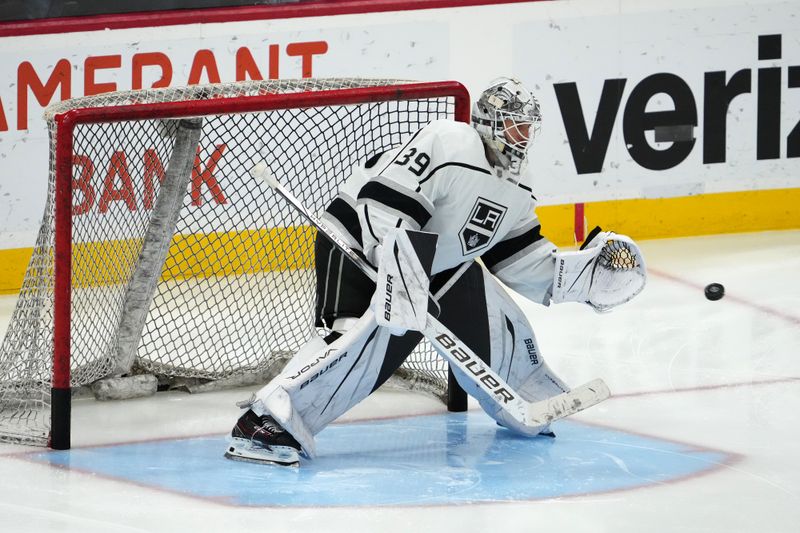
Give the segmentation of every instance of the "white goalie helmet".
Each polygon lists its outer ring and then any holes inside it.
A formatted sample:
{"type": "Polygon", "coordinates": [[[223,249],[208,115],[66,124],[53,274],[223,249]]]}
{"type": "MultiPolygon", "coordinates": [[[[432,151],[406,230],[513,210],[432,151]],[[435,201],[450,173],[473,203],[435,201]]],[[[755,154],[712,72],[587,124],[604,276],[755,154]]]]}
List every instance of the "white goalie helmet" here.
{"type": "Polygon", "coordinates": [[[472,106],[472,122],[488,150],[490,162],[495,166],[499,166],[517,179],[524,171],[528,152],[534,139],[540,131],[542,117],[539,102],[522,84],[519,80],[502,77],[493,81],[472,106]]]}

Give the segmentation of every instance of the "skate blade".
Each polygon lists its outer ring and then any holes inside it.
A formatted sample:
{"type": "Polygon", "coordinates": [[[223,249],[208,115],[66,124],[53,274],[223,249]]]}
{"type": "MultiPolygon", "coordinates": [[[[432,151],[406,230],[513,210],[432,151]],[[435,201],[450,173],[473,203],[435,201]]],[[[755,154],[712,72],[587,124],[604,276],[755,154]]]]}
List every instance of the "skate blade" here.
{"type": "MultiPolygon", "coordinates": [[[[281,446],[277,446],[269,449],[251,446],[249,442],[245,441],[245,443],[233,443],[229,445],[224,455],[227,459],[258,464],[271,464],[283,466],[295,467],[299,467],[299,455],[297,451],[291,448],[281,446]]],[[[235,441],[240,439],[231,439],[235,441]]]]}
{"type": "Polygon", "coordinates": [[[264,465],[272,465],[283,466],[293,468],[299,468],[299,461],[295,462],[283,462],[275,460],[268,460],[260,458],[256,458],[232,454],[226,451],[224,455],[225,458],[236,461],[264,465]]]}

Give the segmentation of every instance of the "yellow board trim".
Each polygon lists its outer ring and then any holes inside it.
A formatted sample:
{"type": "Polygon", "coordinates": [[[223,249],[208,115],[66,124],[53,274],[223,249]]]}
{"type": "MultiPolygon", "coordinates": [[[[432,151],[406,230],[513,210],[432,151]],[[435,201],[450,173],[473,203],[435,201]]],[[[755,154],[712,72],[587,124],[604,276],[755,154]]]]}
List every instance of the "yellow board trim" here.
{"type": "MultiPolygon", "coordinates": [[[[636,240],[682,237],[717,234],[792,229],[800,229],[800,189],[769,190],[708,194],[677,198],[622,200],[588,203],[584,205],[585,226],[589,231],[596,226],[630,236],[636,240]]],[[[567,246],[576,244],[574,237],[574,206],[570,205],[540,206],[537,210],[544,234],[558,246],[567,246]]]]}
{"type": "MultiPolygon", "coordinates": [[[[589,230],[597,225],[628,235],[637,240],[800,228],[800,188],[711,194],[675,198],[626,200],[587,203],[584,207],[585,225],[589,230]]],[[[313,254],[309,253],[316,232],[309,226],[178,236],[172,242],[162,279],[231,275],[291,268],[308,268],[313,266],[313,254]]],[[[93,280],[75,280],[80,284],[96,284],[99,276],[105,283],[114,283],[130,274],[118,271],[120,264],[131,264],[140,247],[137,240],[77,245],[73,248],[75,261],[89,262],[94,273],[93,280]]],[[[569,205],[540,206],[537,211],[545,236],[559,246],[574,246],[574,205],[569,205]]],[[[19,292],[33,248],[0,249],[0,294],[13,294],[19,292]]]]}
{"type": "MultiPolygon", "coordinates": [[[[316,230],[308,226],[293,227],[206,234],[178,235],[173,238],[161,276],[162,280],[196,277],[208,277],[313,267],[313,243],[316,230]]],[[[130,278],[133,265],[141,247],[141,239],[73,244],[73,285],[81,287],[116,284],[130,278]]],[[[5,268],[0,271],[0,293],[8,294],[18,292],[21,287],[25,269],[33,252],[32,248],[0,251],[0,262],[5,268]]]]}

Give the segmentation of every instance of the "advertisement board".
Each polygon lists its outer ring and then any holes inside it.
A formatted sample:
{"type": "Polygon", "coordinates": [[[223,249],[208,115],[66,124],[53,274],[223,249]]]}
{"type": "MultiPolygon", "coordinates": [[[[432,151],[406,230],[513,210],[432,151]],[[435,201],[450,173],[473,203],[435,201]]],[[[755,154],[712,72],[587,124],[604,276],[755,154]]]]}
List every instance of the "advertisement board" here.
{"type": "MultiPolygon", "coordinates": [[[[532,2],[291,18],[5,36],[0,41],[0,252],[32,247],[46,199],[49,143],[42,112],[48,104],[67,98],[120,90],[254,79],[358,76],[397,78],[427,81],[452,79],[463,82],[475,97],[490,80],[501,75],[515,76],[533,88],[543,107],[543,128],[532,152],[529,170],[540,205],[557,207],[575,204],[693,198],[712,193],[736,194],[800,189],[800,3],[765,0],[743,1],[714,0],[659,2],[583,0],[566,2],[532,2]]],[[[103,198],[103,172],[97,172],[91,185],[98,198],[103,198]]],[[[793,224],[791,212],[787,220],[764,228],[793,224]]],[[[669,235],[656,229],[643,236],[669,235]]]]}

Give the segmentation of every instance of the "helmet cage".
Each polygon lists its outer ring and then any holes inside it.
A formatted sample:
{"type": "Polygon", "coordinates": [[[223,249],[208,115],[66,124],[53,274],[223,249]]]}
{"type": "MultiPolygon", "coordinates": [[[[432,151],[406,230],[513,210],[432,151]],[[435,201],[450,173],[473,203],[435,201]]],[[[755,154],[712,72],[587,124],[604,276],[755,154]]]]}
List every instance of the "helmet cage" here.
{"type": "Polygon", "coordinates": [[[541,128],[541,116],[539,115],[517,113],[498,110],[496,113],[496,122],[494,130],[497,137],[506,147],[506,152],[522,159],[526,158],[528,150],[541,128]]]}
{"type": "Polygon", "coordinates": [[[539,103],[517,80],[501,79],[484,92],[474,107],[472,119],[475,126],[500,163],[512,174],[517,175],[523,173],[530,145],[541,129],[541,113],[539,103]]]}

